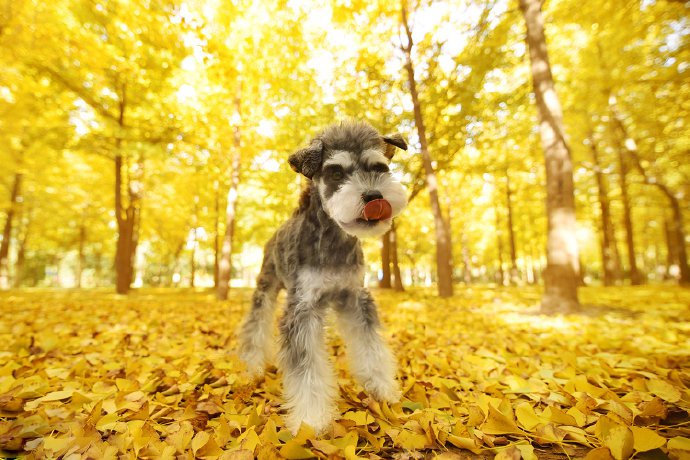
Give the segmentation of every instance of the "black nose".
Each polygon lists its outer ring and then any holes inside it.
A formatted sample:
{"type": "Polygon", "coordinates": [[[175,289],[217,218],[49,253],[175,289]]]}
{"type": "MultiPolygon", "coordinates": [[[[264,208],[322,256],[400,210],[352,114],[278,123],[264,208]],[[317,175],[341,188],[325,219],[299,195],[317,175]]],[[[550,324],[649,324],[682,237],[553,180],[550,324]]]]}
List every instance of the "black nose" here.
{"type": "Polygon", "coordinates": [[[378,191],[368,191],[364,193],[363,192],[362,197],[364,202],[367,203],[374,200],[383,198],[382,194],[378,191]]]}

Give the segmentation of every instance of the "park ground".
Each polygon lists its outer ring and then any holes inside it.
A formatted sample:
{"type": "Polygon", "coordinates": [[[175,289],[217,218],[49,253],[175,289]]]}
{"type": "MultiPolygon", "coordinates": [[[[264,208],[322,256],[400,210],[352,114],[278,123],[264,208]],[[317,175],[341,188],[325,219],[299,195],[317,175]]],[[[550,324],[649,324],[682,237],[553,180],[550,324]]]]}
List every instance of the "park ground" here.
{"type": "Polygon", "coordinates": [[[0,457],[84,459],[147,458],[249,459],[254,458],[495,458],[690,459],[690,290],[669,286],[650,287],[582,288],[583,314],[567,316],[542,316],[538,310],[539,292],[532,288],[464,288],[451,299],[438,299],[431,291],[414,290],[404,293],[375,290],[388,339],[397,357],[404,395],[400,403],[390,405],[373,402],[348,373],[345,349],[334,332],[330,341],[340,388],[340,417],[325,436],[316,437],[306,426],[294,437],[282,425],[279,374],[273,366],[258,382],[248,379],[234,353],[237,327],[249,306],[250,290],[232,290],[229,302],[217,302],[209,291],[145,289],[121,297],[106,291],[9,291],[0,294],[0,457]]]}

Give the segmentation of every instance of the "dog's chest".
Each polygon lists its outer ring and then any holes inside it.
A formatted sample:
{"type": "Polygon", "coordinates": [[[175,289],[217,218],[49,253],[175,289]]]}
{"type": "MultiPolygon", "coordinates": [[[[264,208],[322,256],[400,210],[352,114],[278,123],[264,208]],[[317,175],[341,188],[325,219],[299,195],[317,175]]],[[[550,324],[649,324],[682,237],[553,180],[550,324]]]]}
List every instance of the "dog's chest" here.
{"type": "Polygon", "coordinates": [[[359,289],[363,286],[363,271],[362,267],[342,269],[333,269],[311,268],[304,267],[299,270],[297,276],[297,287],[302,296],[311,299],[315,299],[331,293],[342,291],[355,291],[359,289]]]}

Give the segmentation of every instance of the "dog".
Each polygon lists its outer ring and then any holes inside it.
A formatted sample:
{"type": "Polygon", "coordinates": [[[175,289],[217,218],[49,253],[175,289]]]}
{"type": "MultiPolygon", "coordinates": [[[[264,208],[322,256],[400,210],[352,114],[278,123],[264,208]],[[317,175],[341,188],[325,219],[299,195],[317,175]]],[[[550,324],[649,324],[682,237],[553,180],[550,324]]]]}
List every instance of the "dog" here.
{"type": "Polygon", "coordinates": [[[334,307],[339,328],[346,345],[352,372],[367,392],[380,401],[396,402],[401,396],[395,377],[396,369],[394,358],[380,335],[380,324],[375,303],[370,293],[364,286],[364,260],[359,238],[380,236],[389,230],[393,218],[403,210],[407,202],[405,189],[389,171],[389,162],[396,148],[407,150],[407,144],[400,134],[382,136],[366,122],[347,121],[331,125],[311,140],[308,146],[290,155],[288,161],[292,169],[309,179],[308,186],[302,193],[298,208],[289,220],[282,225],[267,243],[250,310],[240,330],[240,356],[252,374],[261,376],[272,347],[271,329],[277,294],[282,289],[287,290],[287,302],[279,327],[280,333],[279,368],[282,372],[287,427],[294,435],[304,422],[320,433],[327,429],[336,414],[337,383],[329,362],[325,341],[324,321],[329,306],[334,307]]]}

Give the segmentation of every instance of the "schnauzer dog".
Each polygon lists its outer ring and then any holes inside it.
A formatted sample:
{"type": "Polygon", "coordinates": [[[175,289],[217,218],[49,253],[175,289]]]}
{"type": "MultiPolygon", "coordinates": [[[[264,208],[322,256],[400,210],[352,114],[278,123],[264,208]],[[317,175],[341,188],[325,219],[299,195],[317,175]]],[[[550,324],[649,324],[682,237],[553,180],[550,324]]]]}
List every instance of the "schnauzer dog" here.
{"type": "Polygon", "coordinates": [[[271,349],[272,320],[277,296],[281,289],[287,290],[287,304],[280,322],[279,367],[282,371],[287,427],[295,434],[303,421],[320,433],[328,427],[336,414],[337,383],[330,365],[325,344],[324,321],[329,305],[334,307],[339,328],[346,345],[354,376],[375,399],[393,402],[399,400],[400,392],[396,380],[394,359],[380,335],[377,309],[371,294],[363,285],[365,267],[359,238],[380,236],[390,228],[392,219],[406,206],[406,190],[390,173],[388,164],[396,147],[407,150],[407,145],[400,134],[382,136],[368,124],[360,122],[344,122],[327,128],[314,138],[307,147],[292,154],[288,160],[292,169],[310,179],[308,188],[303,191],[298,208],[290,219],[280,227],[265,246],[263,262],[253,297],[251,310],[244,322],[240,334],[240,356],[254,375],[261,374],[271,349]]]}

